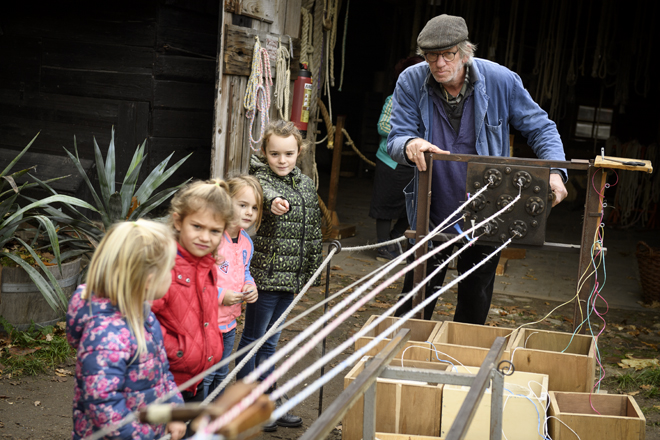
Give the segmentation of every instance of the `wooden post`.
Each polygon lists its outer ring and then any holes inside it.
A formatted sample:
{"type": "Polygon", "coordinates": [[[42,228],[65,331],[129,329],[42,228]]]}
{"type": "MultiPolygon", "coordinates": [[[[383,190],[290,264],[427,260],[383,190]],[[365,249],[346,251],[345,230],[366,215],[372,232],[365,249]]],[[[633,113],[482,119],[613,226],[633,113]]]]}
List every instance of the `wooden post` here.
{"type": "Polygon", "coordinates": [[[214,118],[212,138],[212,145],[210,169],[210,178],[223,178],[225,171],[225,162],[226,136],[223,132],[229,128],[225,126],[227,118],[226,105],[226,99],[223,106],[222,99],[223,88],[222,90],[224,47],[224,24],[225,14],[222,5],[219,9],[218,26],[218,36],[216,76],[214,107],[214,118]]]}
{"type": "MultiPolygon", "coordinates": [[[[425,237],[429,232],[429,214],[431,199],[431,180],[433,161],[433,155],[425,152],[426,167],[427,171],[418,173],[419,179],[417,193],[417,221],[415,233],[415,242],[417,243],[425,237]],[[423,191],[427,197],[421,197],[423,191]]],[[[413,286],[418,286],[427,275],[427,261],[414,268],[413,286]]],[[[413,297],[413,308],[420,304],[426,298],[425,293],[425,283],[418,292],[413,297]]],[[[417,249],[415,253],[415,259],[418,259],[428,252],[428,241],[424,245],[417,249]]],[[[424,319],[424,308],[413,316],[417,319],[424,319]]]]}
{"type": "MultiPolygon", "coordinates": [[[[594,286],[593,280],[586,282],[582,282],[581,278],[586,272],[590,272],[590,267],[592,263],[591,251],[595,235],[601,223],[602,206],[598,192],[596,188],[603,188],[606,181],[606,171],[602,169],[594,167],[592,161],[588,170],[588,188],[585,202],[583,226],[581,239],[580,254],[578,272],[578,287],[582,283],[575,306],[573,318],[573,330],[575,331],[585,317],[588,309],[587,302],[590,294],[594,286]],[[601,170],[601,175],[599,179],[594,179],[594,174],[601,170]]],[[[582,326],[579,333],[584,333],[587,326],[582,326]]]]}
{"type": "Polygon", "coordinates": [[[347,238],[355,235],[355,225],[341,224],[336,213],[337,197],[341,164],[341,160],[343,145],[343,129],[346,117],[345,115],[339,115],[336,122],[332,165],[328,201],[327,207],[331,215],[332,221],[330,239],[336,239],[347,238]]]}

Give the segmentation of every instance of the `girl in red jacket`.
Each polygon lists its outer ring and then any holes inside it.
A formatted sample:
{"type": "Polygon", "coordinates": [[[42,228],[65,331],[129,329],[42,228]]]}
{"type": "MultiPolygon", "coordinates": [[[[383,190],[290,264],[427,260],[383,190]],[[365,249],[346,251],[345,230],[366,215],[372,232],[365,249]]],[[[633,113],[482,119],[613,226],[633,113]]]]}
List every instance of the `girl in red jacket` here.
{"type": "MultiPolygon", "coordinates": [[[[177,192],[171,203],[170,220],[177,238],[177,254],[172,275],[172,284],[166,295],[160,300],[154,301],[153,310],[162,326],[166,351],[175,383],[180,385],[218,362],[223,356],[223,339],[218,327],[218,300],[217,277],[214,254],[220,243],[226,224],[232,220],[233,210],[227,184],[222,179],[193,182],[177,192]]],[[[202,380],[181,391],[185,402],[205,400],[202,380]]]]}
{"type": "MultiPolygon", "coordinates": [[[[224,233],[218,251],[220,263],[218,267],[218,325],[223,336],[224,348],[223,359],[230,356],[234,346],[236,326],[236,319],[242,314],[242,302],[252,303],[256,302],[258,298],[257,288],[249,269],[254,249],[252,241],[246,230],[254,225],[257,230],[261,220],[263,195],[261,186],[255,177],[247,175],[232,177],[227,182],[234,209],[234,221],[228,225],[224,233]]],[[[205,391],[207,395],[220,385],[229,372],[229,365],[225,365],[212,374],[205,377],[204,382],[205,391]]]]}

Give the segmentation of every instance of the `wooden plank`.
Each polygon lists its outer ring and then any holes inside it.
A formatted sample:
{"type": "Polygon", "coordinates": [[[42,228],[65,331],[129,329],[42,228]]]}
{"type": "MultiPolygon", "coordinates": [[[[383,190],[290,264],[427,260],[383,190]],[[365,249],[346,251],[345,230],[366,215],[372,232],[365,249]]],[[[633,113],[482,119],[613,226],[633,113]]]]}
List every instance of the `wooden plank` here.
{"type": "MultiPolygon", "coordinates": [[[[273,23],[276,17],[277,5],[277,0],[243,0],[239,1],[233,0],[225,0],[225,11],[228,12],[253,18],[266,23],[273,23]]],[[[280,4],[283,0],[279,0],[280,4]]]]}
{"type": "Polygon", "coordinates": [[[9,35],[3,35],[0,39],[0,59],[2,62],[0,65],[0,84],[3,88],[27,91],[38,89],[40,68],[41,50],[40,41],[34,38],[24,37],[16,37],[9,35]]]}
{"type": "Polygon", "coordinates": [[[80,157],[93,159],[93,137],[96,137],[102,151],[105,152],[110,139],[111,131],[111,124],[104,126],[82,125],[16,117],[3,116],[0,120],[0,140],[3,148],[22,148],[39,132],[41,133],[29,151],[59,155],[63,153],[62,147],[66,147],[69,151],[73,151],[73,139],[76,134],[80,157]]]}
{"type": "Polygon", "coordinates": [[[576,435],[583,440],[612,438],[627,440],[645,440],[646,425],[646,419],[632,396],[626,395],[596,394],[559,392],[549,391],[550,403],[548,412],[551,417],[549,421],[549,434],[553,440],[567,440],[576,438],[576,435]],[[565,427],[561,422],[569,426],[574,432],[565,427]],[[591,406],[597,410],[602,414],[597,414],[591,406]]]}
{"type": "MultiPolygon", "coordinates": [[[[478,366],[482,364],[496,338],[512,336],[513,329],[485,326],[445,321],[440,328],[432,341],[434,346],[437,351],[436,355],[441,359],[446,359],[452,362],[456,361],[467,366],[478,366]]],[[[509,359],[509,351],[505,349],[501,359],[509,359]]]]}
{"type": "Polygon", "coordinates": [[[214,89],[213,84],[190,83],[175,81],[154,80],[154,108],[168,108],[191,109],[209,110],[213,109],[214,89]]]}
{"type": "MultiPolygon", "coordinates": [[[[147,138],[148,132],[149,110],[149,104],[145,102],[122,102],[119,107],[119,116],[115,135],[116,157],[116,171],[117,181],[122,181],[130,165],[133,156],[137,147],[147,138]]],[[[140,171],[146,177],[146,168],[140,171]]]]}
{"type": "MultiPolygon", "coordinates": [[[[36,165],[37,169],[29,173],[33,175],[41,180],[45,180],[57,177],[69,176],[69,177],[49,183],[56,191],[71,194],[75,193],[82,179],[75,166],[68,156],[39,153],[28,151],[23,155],[14,168],[16,170],[22,170],[36,165]]],[[[6,164],[15,158],[19,150],[0,148],[0,163],[6,164]]],[[[81,159],[84,168],[89,169],[94,161],[88,159],[81,159]]],[[[19,185],[27,181],[31,181],[30,177],[25,177],[16,181],[19,185]]]]}
{"type": "Polygon", "coordinates": [[[200,13],[172,6],[164,5],[159,8],[158,26],[173,29],[180,29],[209,34],[215,38],[217,36],[218,24],[217,15],[200,13]]]}
{"type": "Polygon", "coordinates": [[[597,156],[594,163],[594,167],[638,171],[643,171],[649,173],[653,172],[652,162],[649,160],[634,159],[618,157],[605,156],[604,160],[602,156],[597,156]],[[639,166],[628,165],[620,162],[636,162],[644,165],[639,166]]]}
{"type": "Polygon", "coordinates": [[[286,12],[283,30],[283,34],[296,38],[300,38],[301,20],[301,6],[302,0],[288,0],[285,2],[280,0],[280,6],[282,3],[286,3],[286,12]]]}
{"type": "Polygon", "coordinates": [[[526,255],[526,249],[514,248],[506,248],[502,250],[501,255],[502,258],[513,259],[525,259],[526,255]]]}
{"type": "Polygon", "coordinates": [[[118,16],[112,17],[109,11],[102,12],[95,8],[89,8],[83,12],[77,11],[69,15],[61,13],[54,15],[37,15],[32,11],[28,13],[14,15],[10,18],[3,18],[3,32],[7,35],[22,37],[52,39],[90,43],[97,43],[147,47],[153,48],[156,34],[156,24],[148,18],[133,18],[118,16]]]}
{"type": "Polygon", "coordinates": [[[125,99],[135,101],[150,101],[152,96],[152,74],[117,73],[107,72],[87,71],[42,67],[41,92],[102,98],[125,99]]]}
{"type": "Polygon", "coordinates": [[[231,117],[229,121],[230,132],[228,134],[228,145],[226,146],[225,173],[244,173],[248,171],[249,162],[249,158],[252,151],[249,145],[249,139],[246,134],[249,127],[249,122],[245,117],[245,109],[243,105],[243,99],[247,84],[247,78],[242,76],[232,76],[232,88],[230,92],[231,117]]]}
{"type": "Polygon", "coordinates": [[[188,82],[209,83],[213,85],[215,78],[216,61],[211,59],[156,53],[153,70],[154,78],[159,79],[175,80],[188,82]]]}
{"type": "MultiPolygon", "coordinates": [[[[376,430],[382,432],[435,436],[439,436],[441,414],[443,385],[409,381],[399,382],[387,379],[377,379],[376,396],[376,430]]],[[[361,440],[363,432],[363,398],[360,398],[349,410],[342,421],[342,440],[361,440]]],[[[414,368],[441,371],[445,371],[448,365],[441,363],[404,360],[403,366],[407,368],[414,368]]],[[[371,357],[364,356],[344,378],[344,388],[348,387],[364,369],[371,357]]],[[[402,366],[402,360],[394,360],[388,365],[397,367],[402,366]]]]}
{"type": "Polygon", "coordinates": [[[496,276],[503,276],[505,273],[508,261],[508,258],[500,257],[498,264],[496,268],[496,276]]]}
{"type": "Polygon", "coordinates": [[[443,440],[440,437],[422,436],[402,434],[395,434],[379,432],[376,432],[376,438],[382,440],[443,440]]]}
{"type": "MultiPolygon", "coordinates": [[[[271,76],[275,76],[276,53],[278,45],[278,36],[267,32],[228,24],[225,27],[224,65],[223,70],[224,74],[248,76],[250,75],[251,64],[255,41],[255,36],[259,36],[261,44],[268,52],[271,66],[271,76]]],[[[292,39],[294,50],[294,57],[291,61],[291,66],[298,66],[300,50],[300,41],[297,37],[292,39]]],[[[299,70],[294,67],[291,71],[292,80],[296,78],[299,70]]]]}
{"type": "Polygon", "coordinates": [[[229,99],[229,85],[230,77],[224,74],[223,67],[224,37],[224,23],[232,19],[232,14],[227,12],[221,7],[218,14],[218,38],[217,55],[215,69],[215,88],[213,122],[212,143],[210,175],[214,178],[219,178],[224,176],[226,171],[225,156],[227,152],[228,145],[227,140],[229,137],[229,115],[231,115],[231,111],[228,107],[229,99]]]}
{"type": "Polygon", "coordinates": [[[81,125],[94,125],[106,127],[117,122],[118,108],[120,101],[116,100],[71,96],[30,91],[21,94],[15,90],[0,89],[0,116],[17,117],[39,120],[44,120],[81,125]]]}
{"type": "Polygon", "coordinates": [[[209,138],[212,128],[212,112],[174,110],[164,109],[154,109],[152,113],[152,135],[156,137],[187,138],[204,139],[209,138]]]}
{"type": "Polygon", "coordinates": [[[112,72],[151,74],[153,63],[153,48],[145,47],[133,47],[124,45],[75,42],[45,39],[43,42],[42,59],[42,66],[89,70],[100,70],[112,72]]]}
{"type": "Polygon", "coordinates": [[[189,178],[207,180],[210,176],[207,161],[210,154],[211,146],[210,139],[190,139],[150,137],[148,141],[149,156],[148,157],[148,166],[149,170],[154,168],[171,153],[174,152],[173,157],[169,160],[168,167],[176,163],[176,162],[192,152],[193,153],[190,157],[168,180],[163,187],[168,187],[177,185],[189,178]]]}
{"type": "Polygon", "coordinates": [[[217,55],[216,51],[217,43],[217,35],[214,34],[202,33],[190,30],[162,27],[158,28],[157,43],[157,48],[169,53],[179,55],[186,54],[192,56],[196,56],[208,59],[215,60],[217,55]]]}

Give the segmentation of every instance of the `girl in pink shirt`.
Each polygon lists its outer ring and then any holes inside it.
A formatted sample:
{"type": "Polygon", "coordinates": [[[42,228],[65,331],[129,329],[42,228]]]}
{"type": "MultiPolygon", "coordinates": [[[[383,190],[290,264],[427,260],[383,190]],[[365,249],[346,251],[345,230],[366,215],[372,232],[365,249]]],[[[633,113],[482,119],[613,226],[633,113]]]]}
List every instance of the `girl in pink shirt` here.
{"type": "MultiPolygon", "coordinates": [[[[248,175],[234,177],[227,181],[234,210],[234,222],[227,225],[218,249],[219,260],[224,259],[217,267],[218,305],[218,326],[223,336],[224,346],[223,360],[230,356],[234,345],[236,326],[236,318],[242,314],[242,302],[252,303],[256,302],[258,298],[257,288],[249,269],[253,253],[253,243],[246,230],[254,225],[257,230],[261,220],[263,195],[261,186],[256,178],[248,175]]],[[[228,363],[204,379],[205,395],[213,391],[226,377],[229,371],[228,363]]]]}

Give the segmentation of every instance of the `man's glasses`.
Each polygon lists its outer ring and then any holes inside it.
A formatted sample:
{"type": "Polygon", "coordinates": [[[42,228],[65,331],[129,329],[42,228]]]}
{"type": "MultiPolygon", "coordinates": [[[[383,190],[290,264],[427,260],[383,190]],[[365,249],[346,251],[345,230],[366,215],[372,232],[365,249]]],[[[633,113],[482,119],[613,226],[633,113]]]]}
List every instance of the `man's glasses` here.
{"type": "Polygon", "coordinates": [[[454,52],[442,52],[444,53],[433,52],[425,53],[425,58],[427,62],[436,62],[441,54],[441,56],[442,56],[445,61],[450,62],[454,60],[456,55],[458,52],[458,50],[454,52]]]}

